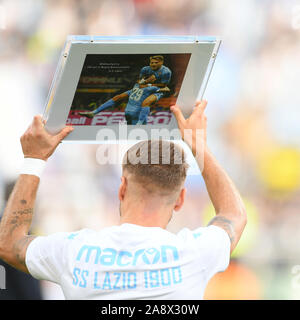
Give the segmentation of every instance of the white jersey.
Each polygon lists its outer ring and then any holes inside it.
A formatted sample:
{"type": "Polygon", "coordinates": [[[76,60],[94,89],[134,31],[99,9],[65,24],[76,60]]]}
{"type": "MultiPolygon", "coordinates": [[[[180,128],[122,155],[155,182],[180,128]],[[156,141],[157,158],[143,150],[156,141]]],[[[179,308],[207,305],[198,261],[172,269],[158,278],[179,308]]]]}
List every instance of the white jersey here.
{"type": "Polygon", "coordinates": [[[206,285],[211,277],[216,273],[225,270],[229,264],[230,254],[230,241],[226,231],[216,226],[203,227],[192,231],[186,228],[175,234],[158,227],[144,227],[126,223],[119,226],[109,227],[98,232],[87,229],[72,233],[58,233],[43,237],[38,237],[31,242],[26,253],[26,265],[31,275],[36,278],[55,282],[61,286],[66,299],[95,299],[99,300],[152,299],[176,299],[181,300],[202,299],[206,285]]]}

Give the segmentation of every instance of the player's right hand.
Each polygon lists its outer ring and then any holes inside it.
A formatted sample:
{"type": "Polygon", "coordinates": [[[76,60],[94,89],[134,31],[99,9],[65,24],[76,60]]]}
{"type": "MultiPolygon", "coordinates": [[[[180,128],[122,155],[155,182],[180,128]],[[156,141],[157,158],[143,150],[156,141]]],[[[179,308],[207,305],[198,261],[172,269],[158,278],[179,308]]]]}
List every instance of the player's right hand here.
{"type": "Polygon", "coordinates": [[[159,92],[170,92],[170,89],[166,86],[166,87],[161,88],[160,87],[159,92]]]}
{"type": "Polygon", "coordinates": [[[52,155],[58,145],[69,133],[73,131],[73,127],[69,126],[64,127],[58,134],[52,135],[47,132],[44,127],[44,123],[41,116],[37,115],[34,118],[32,123],[20,139],[24,156],[26,158],[35,158],[39,159],[46,160],[52,155]]]}
{"type": "Polygon", "coordinates": [[[203,100],[201,101],[197,101],[194,109],[192,113],[189,118],[185,119],[178,105],[171,106],[170,109],[173,113],[177,121],[179,130],[180,130],[182,138],[190,147],[195,155],[198,147],[202,149],[203,143],[206,144],[206,137],[207,119],[204,113],[207,103],[207,101],[203,100]]]}
{"type": "Polygon", "coordinates": [[[145,79],[143,78],[139,80],[138,83],[140,85],[144,85],[145,83],[145,79]]]}

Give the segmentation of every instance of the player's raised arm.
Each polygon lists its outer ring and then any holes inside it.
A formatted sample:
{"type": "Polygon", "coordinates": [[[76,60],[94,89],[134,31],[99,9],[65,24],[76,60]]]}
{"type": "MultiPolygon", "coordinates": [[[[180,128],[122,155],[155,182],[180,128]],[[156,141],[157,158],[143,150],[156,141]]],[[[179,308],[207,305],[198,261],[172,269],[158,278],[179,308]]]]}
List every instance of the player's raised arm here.
{"type": "Polygon", "coordinates": [[[46,161],[52,154],[58,145],[73,129],[72,127],[65,127],[58,135],[51,135],[46,132],[42,120],[40,116],[35,116],[33,122],[21,138],[21,143],[24,156],[24,164],[19,177],[10,196],[0,223],[0,258],[21,271],[28,272],[25,262],[25,258],[27,247],[34,237],[28,235],[32,220],[36,196],[40,178],[39,175],[46,161]]]}
{"type": "Polygon", "coordinates": [[[165,69],[162,75],[161,80],[162,84],[167,85],[170,83],[172,75],[172,71],[168,68],[165,68],[165,69]]]}
{"type": "Polygon", "coordinates": [[[241,236],[247,221],[247,217],[243,202],[239,193],[232,181],[216,160],[206,145],[206,117],[204,112],[207,102],[203,101],[197,103],[192,115],[186,120],[178,106],[172,106],[171,109],[177,120],[178,126],[185,141],[190,147],[200,167],[202,166],[202,160],[204,157],[204,165],[202,173],[209,195],[215,209],[216,215],[208,224],[213,225],[223,228],[228,234],[231,242],[231,253],[236,246],[241,236]],[[192,130],[192,135],[188,134],[192,130]]]}

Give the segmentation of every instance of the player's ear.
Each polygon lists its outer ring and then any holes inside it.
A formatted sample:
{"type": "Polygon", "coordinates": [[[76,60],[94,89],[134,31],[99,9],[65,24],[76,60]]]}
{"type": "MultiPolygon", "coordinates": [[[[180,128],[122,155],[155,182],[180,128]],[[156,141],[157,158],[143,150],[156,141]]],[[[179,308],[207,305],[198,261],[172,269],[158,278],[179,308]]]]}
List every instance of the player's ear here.
{"type": "Polygon", "coordinates": [[[123,201],[124,199],[127,187],[127,181],[126,177],[122,176],[121,179],[121,183],[119,187],[119,191],[118,196],[120,201],[123,201]]]}
{"type": "Polygon", "coordinates": [[[178,211],[180,210],[183,205],[185,199],[186,189],[187,188],[182,188],[179,195],[177,199],[173,210],[178,211]]]}

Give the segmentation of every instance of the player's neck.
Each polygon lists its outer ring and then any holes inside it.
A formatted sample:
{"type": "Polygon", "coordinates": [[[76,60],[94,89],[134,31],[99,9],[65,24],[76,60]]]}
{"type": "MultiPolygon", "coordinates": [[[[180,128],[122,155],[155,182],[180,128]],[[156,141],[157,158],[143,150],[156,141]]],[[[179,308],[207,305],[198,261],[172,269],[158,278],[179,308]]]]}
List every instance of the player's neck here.
{"type": "Polygon", "coordinates": [[[124,223],[132,224],[144,227],[158,227],[164,229],[166,229],[167,224],[161,221],[159,221],[152,219],[149,220],[141,218],[142,219],[129,219],[128,217],[123,219],[121,217],[120,222],[120,224],[126,224],[124,223]]]}
{"type": "Polygon", "coordinates": [[[165,229],[171,217],[172,213],[167,211],[171,211],[163,206],[160,207],[155,205],[152,208],[144,202],[141,202],[138,206],[136,202],[131,205],[129,204],[122,209],[120,221],[121,224],[125,223],[134,224],[146,227],[159,227],[165,229]]]}

